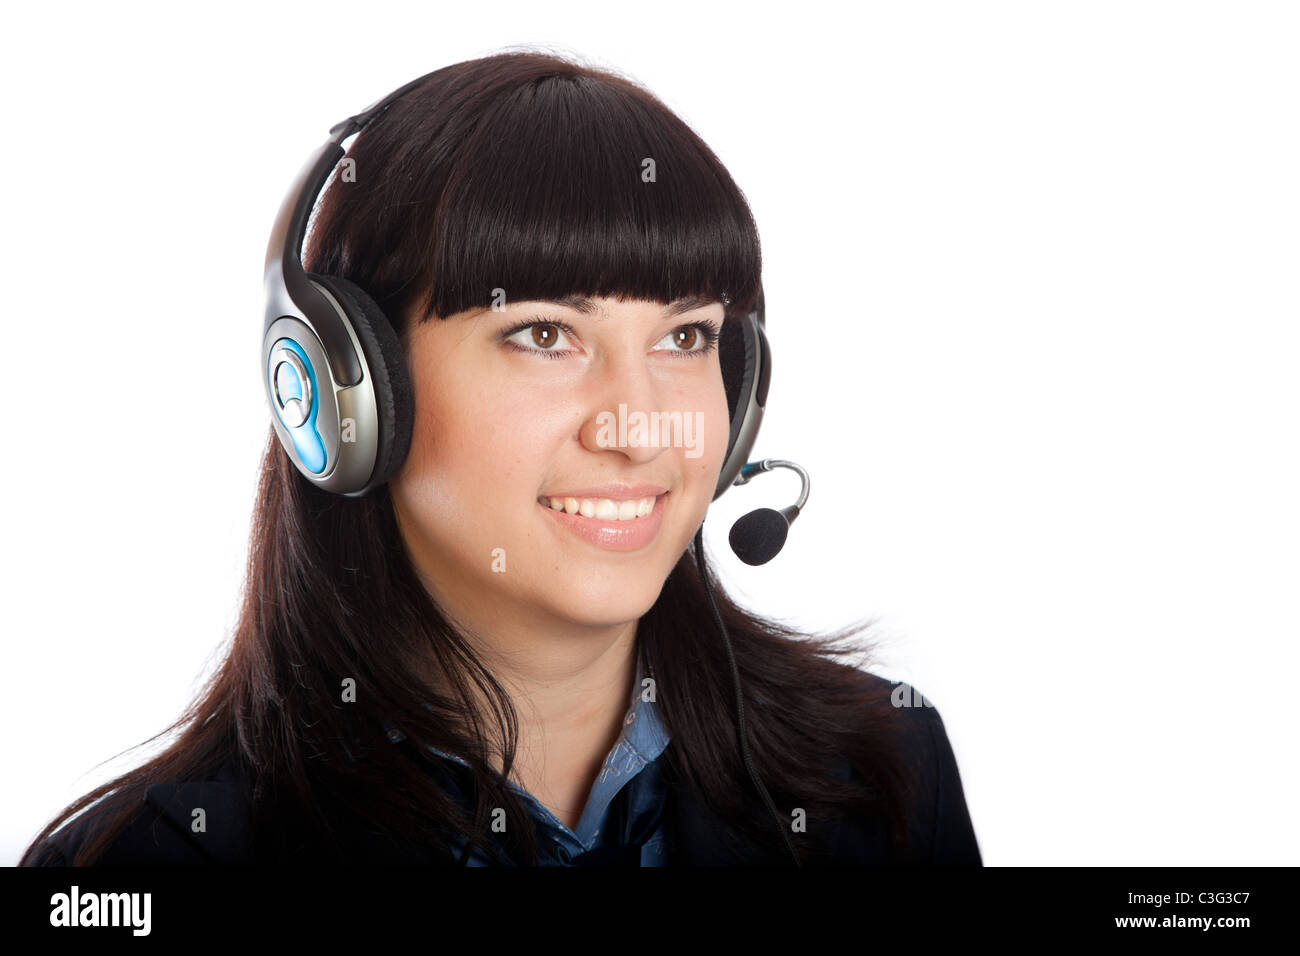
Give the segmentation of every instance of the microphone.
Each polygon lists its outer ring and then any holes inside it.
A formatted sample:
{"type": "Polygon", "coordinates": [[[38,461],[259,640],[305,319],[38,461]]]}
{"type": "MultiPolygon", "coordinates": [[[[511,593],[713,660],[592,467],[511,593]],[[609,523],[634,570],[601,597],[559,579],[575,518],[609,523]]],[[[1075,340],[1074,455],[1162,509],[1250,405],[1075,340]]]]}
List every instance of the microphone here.
{"type": "Polygon", "coordinates": [[[805,504],[810,490],[810,480],[807,472],[800,465],[784,460],[765,459],[743,465],[733,485],[744,485],[755,475],[779,467],[790,468],[800,475],[802,483],[801,493],[796,503],[780,510],[761,508],[744,515],[731,528],[729,539],[732,549],[743,562],[752,566],[765,564],[778,554],[784,545],[790,526],[805,504]]]}

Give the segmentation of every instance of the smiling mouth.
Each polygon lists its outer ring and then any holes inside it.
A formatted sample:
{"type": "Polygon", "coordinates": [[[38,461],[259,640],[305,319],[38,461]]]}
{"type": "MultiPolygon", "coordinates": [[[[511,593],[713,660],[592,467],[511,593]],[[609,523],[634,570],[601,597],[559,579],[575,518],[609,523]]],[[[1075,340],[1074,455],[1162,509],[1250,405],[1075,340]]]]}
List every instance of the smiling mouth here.
{"type": "Polygon", "coordinates": [[[659,500],[666,497],[669,492],[665,492],[660,495],[626,499],[594,498],[577,498],[570,496],[539,496],[537,500],[540,505],[561,513],[607,521],[634,521],[648,517],[654,510],[659,500]]]}
{"type": "Polygon", "coordinates": [[[670,492],[664,492],[658,496],[617,500],[608,498],[540,497],[537,504],[551,516],[542,520],[565,534],[570,534],[606,552],[636,553],[645,551],[657,540],[665,518],[666,500],[670,492]],[[576,502],[576,513],[568,511],[576,502]],[[553,505],[565,505],[559,509],[553,505]]]}

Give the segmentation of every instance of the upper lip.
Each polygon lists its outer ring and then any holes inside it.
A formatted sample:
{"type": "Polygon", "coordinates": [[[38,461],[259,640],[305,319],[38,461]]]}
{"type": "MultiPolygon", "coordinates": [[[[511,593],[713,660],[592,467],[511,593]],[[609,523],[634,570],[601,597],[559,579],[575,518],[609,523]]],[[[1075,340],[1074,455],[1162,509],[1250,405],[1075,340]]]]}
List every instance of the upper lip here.
{"type": "Polygon", "coordinates": [[[610,484],[572,491],[545,493],[540,498],[559,498],[592,499],[607,498],[613,500],[631,500],[661,495],[667,492],[668,488],[648,483],[634,485],[610,484]]]}

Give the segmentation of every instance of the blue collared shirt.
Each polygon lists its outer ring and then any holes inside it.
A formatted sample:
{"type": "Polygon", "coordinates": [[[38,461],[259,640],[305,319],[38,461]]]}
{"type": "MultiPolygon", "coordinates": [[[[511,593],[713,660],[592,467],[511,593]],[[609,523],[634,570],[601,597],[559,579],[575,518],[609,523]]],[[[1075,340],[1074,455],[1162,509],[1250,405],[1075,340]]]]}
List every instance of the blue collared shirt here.
{"type": "MultiPolygon", "coordinates": [[[[575,828],[571,830],[530,793],[510,780],[506,784],[522,798],[539,827],[540,866],[570,866],[576,856],[593,851],[618,848],[625,834],[620,831],[620,821],[645,819],[662,807],[667,792],[656,763],[648,773],[641,772],[661,755],[670,740],[653,701],[643,699],[644,670],[639,662],[630,706],[624,717],[623,732],[606,757],[575,828]],[[623,813],[616,819],[612,804],[624,788],[629,788],[623,813]]],[[[658,826],[640,848],[640,866],[666,866],[663,831],[658,826]]],[[[496,863],[476,849],[467,862],[468,866],[490,866],[496,863]]],[[[442,757],[469,766],[461,757],[430,748],[442,757]]],[[[389,727],[389,738],[395,742],[405,736],[399,731],[389,727]]],[[[457,853],[464,847],[461,839],[453,848],[457,853]]]]}

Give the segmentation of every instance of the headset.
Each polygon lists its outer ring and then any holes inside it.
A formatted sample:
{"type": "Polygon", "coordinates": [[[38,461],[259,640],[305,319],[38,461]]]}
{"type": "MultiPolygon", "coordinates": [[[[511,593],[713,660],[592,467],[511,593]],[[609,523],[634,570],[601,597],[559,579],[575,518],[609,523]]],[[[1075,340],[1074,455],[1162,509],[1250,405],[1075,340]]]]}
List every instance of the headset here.
{"type": "MultiPolygon", "coordinates": [[[[441,71],[437,70],[413,80],[331,128],[328,140],[311,155],[293,182],[278,212],[268,245],[264,271],[266,305],[261,350],[262,375],[274,430],[291,463],[311,483],[324,491],[357,498],[388,482],[400,469],[410,449],[415,403],[408,365],[393,324],[364,289],[341,277],[305,272],[300,256],[311,213],[328,178],[346,152],[342,143],[380,116],[392,103],[441,71]]],[[[730,416],[729,442],[712,500],[760,472],[784,466],[799,471],[804,486],[798,502],[782,511],[762,508],[741,518],[731,530],[731,546],[749,564],[763,564],[781,549],[787,529],[808,498],[808,475],[794,463],[769,459],[748,464],[767,402],[772,362],[766,334],[764,296],[760,286],[755,308],[738,323],[725,323],[719,351],[730,416]]],[[[739,676],[727,631],[713,595],[703,562],[702,523],[695,536],[696,563],[731,662],[738,712],[738,734],[743,761],[778,828],[796,866],[800,865],[784,823],[753,768],[748,749],[739,676]]]]}

